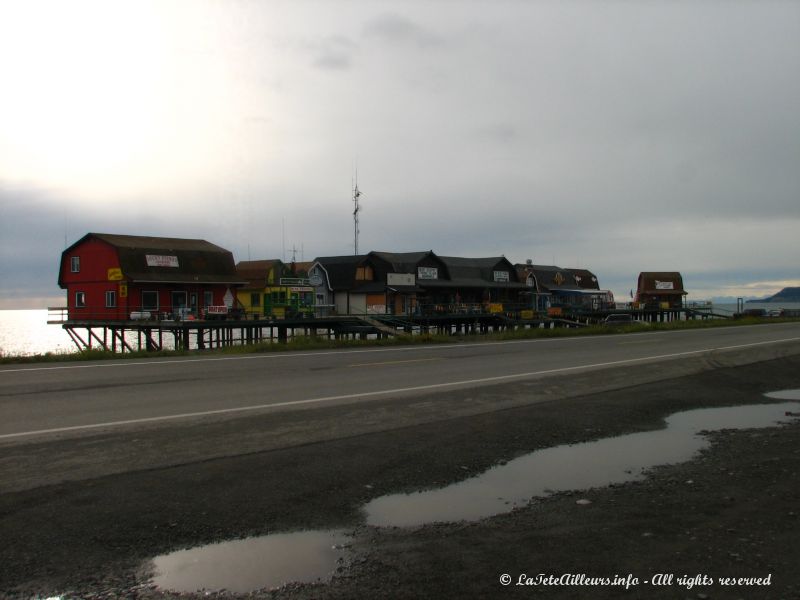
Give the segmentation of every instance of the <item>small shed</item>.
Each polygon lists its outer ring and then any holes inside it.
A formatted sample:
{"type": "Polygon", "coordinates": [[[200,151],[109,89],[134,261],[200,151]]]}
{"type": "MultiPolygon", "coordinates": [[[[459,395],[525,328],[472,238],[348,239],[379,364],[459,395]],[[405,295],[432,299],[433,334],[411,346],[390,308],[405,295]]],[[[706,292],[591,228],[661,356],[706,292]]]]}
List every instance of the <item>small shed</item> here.
{"type": "Polygon", "coordinates": [[[682,275],[678,272],[640,272],[638,279],[637,291],[634,302],[646,308],[655,308],[666,309],[681,308],[683,304],[683,298],[689,293],[684,290],[682,275]]]}

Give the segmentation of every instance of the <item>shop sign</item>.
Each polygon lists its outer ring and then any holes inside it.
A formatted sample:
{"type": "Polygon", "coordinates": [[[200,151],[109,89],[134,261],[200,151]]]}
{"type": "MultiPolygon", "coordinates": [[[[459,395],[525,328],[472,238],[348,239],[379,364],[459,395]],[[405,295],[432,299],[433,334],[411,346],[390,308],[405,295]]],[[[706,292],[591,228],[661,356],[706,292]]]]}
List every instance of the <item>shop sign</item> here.
{"type": "Polygon", "coordinates": [[[421,280],[434,280],[438,279],[438,268],[434,267],[418,267],[418,278],[421,280]]]}
{"type": "Polygon", "coordinates": [[[179,266],[178,256],[156,255],[147,254],[146,257],[146,265],[152,267],[163,267],[178,268],[179,266]]]}
{"type": "Polygon", "coordinates": [[[387,273],[387,284],[390,286],[415,286],[415,277],[413,273],[387,273]]]}
{"type": "Polygon", "coordinates": [[[494,271],[493,273],[495,282],[506,283],[510,282],[509,271],[494,271]]]}
{"type": "Polygon", "coordinates": [[[655,280],[655,290],[674,290],[674,285],[672,281],[661,281],[655,280]]]}

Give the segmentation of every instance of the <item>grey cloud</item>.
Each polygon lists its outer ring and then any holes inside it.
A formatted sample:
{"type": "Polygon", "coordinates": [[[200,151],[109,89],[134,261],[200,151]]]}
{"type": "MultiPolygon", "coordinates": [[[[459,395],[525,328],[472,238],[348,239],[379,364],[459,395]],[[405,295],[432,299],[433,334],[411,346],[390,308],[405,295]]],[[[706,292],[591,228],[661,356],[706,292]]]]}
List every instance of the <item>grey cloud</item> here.
{"type": "Polygon", "coordinates": [[[475,132],[476,138],[480,140],[494,142],[502,144],[508,144],[519,140],[521,136],[520,128],[510,123],[496,122],[479,128],[475,132]]]}
{"type": "Polygon", "coordinates": [[[322,69],[339,70],[345,70],[350,69],[353,65],[355,55],[358,51],[358,45],[347,37],[338,35],[336,36],[331,36],[318,43],[310,44],[311,50],[314,56],[313,63],[314,66],[322,69]]]}
{"type": "Polygon", "coordinates": [[[390,43],[399,44],[410,43],[422,47],[428,47],[443,44],[443,38],[435,34],[428,29],[401,15],[394,13],[384,13],[369,20],[364,27],[364,32],[367,37],[383,40],[390,43]]]}
{"type": "Polygon", "coordinates": [[[11,188],[0,184],[0,300],[30,296],[51,296],[60,294],[57,285],[58,261],[65,242],[65,211],[47,197],[47,193],[21,188],[11,188]]]}
{"type": "Polygon", "coordinates": [[[314,62],[315,66],[325,69],[338,70],[345,70],[351,67],[352,61],[350,56],[340,53],[331,53],[318,56],[314,62]]]}

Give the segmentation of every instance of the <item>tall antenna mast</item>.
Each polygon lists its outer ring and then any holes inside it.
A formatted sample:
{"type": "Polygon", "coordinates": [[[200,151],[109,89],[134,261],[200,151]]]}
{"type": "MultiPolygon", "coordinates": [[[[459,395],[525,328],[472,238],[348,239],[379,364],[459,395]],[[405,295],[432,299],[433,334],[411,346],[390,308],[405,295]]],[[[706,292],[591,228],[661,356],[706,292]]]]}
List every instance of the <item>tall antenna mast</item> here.
{"type": "Polygon", "coordinates": [[[358,256],[359,218],[359,213],[360,209],[359,204],[359,197],[362,195],[358,188],[357,179],[357,169],[356,167],[355,178],[353,184],[353,195],[354,209],[353,213],[354,223],[354,254],[358,256]]]}

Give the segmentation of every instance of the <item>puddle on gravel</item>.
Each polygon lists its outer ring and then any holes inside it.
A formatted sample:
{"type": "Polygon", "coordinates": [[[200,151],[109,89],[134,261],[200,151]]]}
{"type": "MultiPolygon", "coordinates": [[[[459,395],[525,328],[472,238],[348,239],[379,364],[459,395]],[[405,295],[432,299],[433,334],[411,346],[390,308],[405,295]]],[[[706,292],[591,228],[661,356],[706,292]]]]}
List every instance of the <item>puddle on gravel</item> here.
{"type": "MultiPolygon", "coordinates": [[[[526,506],[532,497],[545,496],[554,492],[585,489],[626,482],[643,477],[645,471],[658,465],[685,462],[711,443],[699,432],[727,429],[761,428],[792,420],[786,413],[800,411],[800,403],[784,403],[690,410],[668,416],[666,429],[637,433],[578,444],[542,449],[490,469],[479,476],[439,489],[408,494],[398,494],[379,497],[364,506],[368,524],[376,526],[416,526],[429,523],[479,519],[507,512],[518,506],[526,506]]],[[[780,399],[800,399],[800,389],[787,392],[776,392],[780,399]]]]}
{"type": "Polygon", "coordinates": [[[784,400],[795,400],[800,401],[800,389],[792,389],[790,390],[785,390],[767,393],[765,396],[770,398],[784,400]]]}
{"type": "Polygon", "coordinates": [[[232,592],[243,593],[266,588],[276,588],[290,582],[310,583],[328,580],[338,566],[345,562],[345,548],[349,538],[341,531],[301,531],[219,543],[174,552],[154,558],[156,576],[150,581],[161,589],[182,592],[225,589],[232,592]]]}
{"type": "MultiPolygon", "coordinates": [[[[800,402],[783,403],[694,410],[673,414],[666,419],[667,429],[637,433],[585,443],[543,449],[491,469],[476,477],[438,490],[380,497],[363,506],[368,524],[378,526],[414,526],[428,523],[478,519],[507,512],[516,506],[526,506],[532,497],[545,496],[553,492],[591,488],[643,478],[643,472],[655,466],[686,461],[710,444],[700,431],[766,427],[790,420],[786,413],[800,412],[800,402]]],[[[155,576],[150,582],[160,589],[181,592],[224,589],[236,593],[279,587],[290,582],[310,583],[329,580],[336,568],[350,559],[346,551],[350,538],[341,530],[285,533],[220,543],[170,553],[153,559],[155,576]]],[[[775,399],[800,400],[800,389],[766,394],[775,399]]]]}

